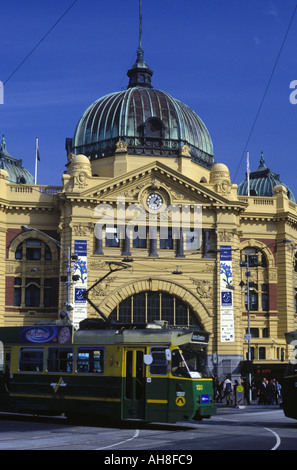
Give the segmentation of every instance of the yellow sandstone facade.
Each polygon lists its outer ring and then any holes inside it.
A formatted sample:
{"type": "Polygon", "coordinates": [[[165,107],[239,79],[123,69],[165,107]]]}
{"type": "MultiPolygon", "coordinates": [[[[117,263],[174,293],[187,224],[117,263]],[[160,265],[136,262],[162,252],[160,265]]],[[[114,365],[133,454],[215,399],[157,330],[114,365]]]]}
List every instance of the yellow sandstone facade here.
{"type": "Polygon", "coordinates": [[[250,195],[231,181],[228,166],[214,161],[211,139],[202,121],[192,110],[163,92],[153,89],[151,82],[152,73],[143,60],[143,51],[138,50],[137,62],[128,73],[130,81],[127,90],[103,97],[88,108],[79,121],[73,139],[66,139],[67,159],[61,186],[39,186],[25,178],[13,180],[9,157],[3,138],[0,156],[8,165],[0,170],[0,326],[29,325],[38,322],[54,321],[67,314],[76,327],[86,317],[98,317],[98,312],[86,302],[83,293],[114,267],[120,267],[89,291],[89,298],[105,318],[124,323],[146,323],[155,320],[166,321],[169,327],[180,326],[203,329],[211,333],[207,359],[210,370],[219,376],[229,373],[236,377],[245,375],[249,332],[254,374],[277,375],[289,354],[284,334],[296,329],[296,288],[297,205],[291,192],[276,177],[270,195],[265,195],[268,172],[262,156],[259,169],[250,176],[262,184],[260,192],[252,183],[250,195]]]}
{"type": "MultiPolygon", "coordinates": [[[[284,186],[275,186],[273,197],[237,196],[237,186],[231,183],[228,168],[223,164],[214,164],[211,170],[206,170],[183,155],[171,160],[150,156],[138,158],[122,148],[119,153],[93,165],[87,157],[82,155],[71,155],[60,187],[11,184],[4,169],[0,174],[1,214],[1,297],[1,326],[27,325],[40,321],[57,320],[61,311],[65,311],[66,285],[59,278],[66,274],[67,260],[65,249],[61,250],[50,238],[56,239],[63,247],[68,246],[75,252],[75,241],[85,241],[87,248],[87,288],[109,271],[109,262],[124,262],[131,267],[112,274],[90,294],[92,300],[106,316],[121,321],[129,320],[136,323],[140,315],[140,307],[133,308],[133,303],[141,302],[141,321],[148,321],[152,318],[169,321],[169,324],[194,324],[212,333],[208,352],[210,365],[218,374],[237,371],[247,354],[247,340],[243,339],[247,331],[248,314],[245,299],[245,288],[247,267],[239,265],[246,260],[245,249],[251,249],[249,270],[254,299],[249,311],[252,335],[251,344],[255,364],[277,364],[288,357],[284,333],[296,329],[295,295],[297,284],[297,275],[295,271],[295,245],[297,241],[297,205],[289,200],[284,186]],[[177,253],[178,239],[168,240],[170,244],[160,244],[163,210],[155,214],[156,238],[156,251],[150,256],[149,237],[137,247],[131,237],[128,242],[123,238],[111,244],[105,236],[98,242],[96,227],[105,213],[98,212],[98,207],[113,208],[114,226],[118,219],[119,201],[124,201],[126,214],[125,227],[134,219],[136,204],[140,204],[146,212],[142,223],[148,228],[150,210],[146,203],[149,193],[160,194],[168,207],[188,207],[192,213],[195,206],[201,206],[202,222],[202,243],[193,249],[189,248],[184,234],[183,249],[177,253]],[[222,342],[220,249],[226,246],[231,247],[232,259],[232,283],[234,326],[234,338],[222,342]],[[22,231],[23,224],[39,231],[22,231]],[[148,297],[153,295],[153,303],[148,305],[148,297]],[[122,306],[126,301],[127,316],[122,306]],[[256,267],[255,256],[260,261],[256,267]]],[[[71,286],[72,319],[75,323],[74,281],[71,286]]],[[[87,306],[87,317],[99,316],[92,307],[87,306]]]]}

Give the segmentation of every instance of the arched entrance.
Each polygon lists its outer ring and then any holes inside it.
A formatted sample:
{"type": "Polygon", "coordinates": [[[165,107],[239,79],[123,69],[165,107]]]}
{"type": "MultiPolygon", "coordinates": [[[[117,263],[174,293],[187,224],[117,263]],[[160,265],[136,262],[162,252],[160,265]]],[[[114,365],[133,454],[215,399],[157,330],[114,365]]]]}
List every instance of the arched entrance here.
{"type": "Polygon", "coordinates": [[[157,320],[166,320],[170,326],[195,326],[202,330],[203,328],[197,317],[189,305],[174,295],[169,293],[160,291],[156,292],[148,291],[140,292],[128,297],[118,304],[110,314],[110,318],[124,323],[148,323],[157,320]]]}
{"type": "Polygon", "coordinates": [[[103,314],[114,319],[125,319],[125,323],[130,322],[139,322],[140,318],[151,321],[152,319],[159,320],[166,320],[175,326],[194,326],[210,333],[213,329],[214,314],[205,305],[199,297],[196,292],[190,290],[178,282],[161,278],[141,278],[141,279],[130,281],[116,287],[110,294],[105,296],[98,306],[103,314]],[[173,317],[171,312],[174,312],[173,317]]]}

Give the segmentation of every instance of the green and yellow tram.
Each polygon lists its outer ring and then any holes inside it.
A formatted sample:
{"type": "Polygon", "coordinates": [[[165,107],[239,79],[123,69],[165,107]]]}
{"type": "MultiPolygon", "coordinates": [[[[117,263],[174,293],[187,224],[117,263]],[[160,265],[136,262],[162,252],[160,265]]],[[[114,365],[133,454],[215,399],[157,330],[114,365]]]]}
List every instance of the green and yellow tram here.
{"type": "Polygon", "coordinates": [[[90,415],[115,420],[128,420],[135,419],[147,422],[161,422],[172,423],[182,420],[209,418],[217,412],[213,402],[213,390],[212,379],[205,375],[205,352],[209,339],[209,334],[203,331],[196,331],[184,329],[170,329],[156,323],[139,328],[134,326],[130,328],[111,326],[99,320],[84,320],[77,331],[72,331],[72,326],[67,324],[39,325],[28,327],[0,327],[0,340],[3,345],[3,369],[0,373],[0,411],[21,412],[40,414],[90,415]]]}
{"type": "Polygon", "coordinates": [[[286,416],[297,420],[297,331],[296,331],[285,334],[287,343],[295,347],[290,356],[290,359],[285,372],[282,382],[282,407],[286,416]]]}

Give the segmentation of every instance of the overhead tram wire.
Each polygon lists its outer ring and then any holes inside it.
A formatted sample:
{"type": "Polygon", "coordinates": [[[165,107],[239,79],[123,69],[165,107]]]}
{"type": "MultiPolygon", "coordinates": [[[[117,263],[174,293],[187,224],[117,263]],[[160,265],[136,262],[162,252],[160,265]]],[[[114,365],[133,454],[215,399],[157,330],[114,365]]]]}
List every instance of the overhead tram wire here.
{"type": "Polygon", "coordinates": [[[234,177],[234,181],[235,181],[241,164],[246,152],[248,145],[256,124],[266,96],[272,80],[274,74],[281,54],[287,38],[290,29],[297,10],[297,4],[296,4],[292,15],[287,29],[283,40],[278,54],[276,59],[270,76],[265,90],[261,101],[259,106],[253,123],[246,143],[234,177]]]}
{"type": "Polygon", "coordinates": [[[52,31],[76,3],[78,2],[78,0],[74,0],[72,3],[60,17],[54,24],[40,40],[30,51],[21,62],[8,77],[3,83],[3,86],[7,84],[7,83],[15,74],[28,59],[33,53],[40,45],[52,31]]]}

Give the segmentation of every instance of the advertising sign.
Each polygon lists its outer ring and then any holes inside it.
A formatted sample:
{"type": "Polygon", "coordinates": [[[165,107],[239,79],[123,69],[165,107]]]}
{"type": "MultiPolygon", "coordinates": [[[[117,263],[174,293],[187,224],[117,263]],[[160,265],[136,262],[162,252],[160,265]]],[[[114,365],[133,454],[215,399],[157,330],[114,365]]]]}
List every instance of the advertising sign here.
{"type": "Polygon", "coordinates": [[[21,327],[20,332],[20,343],[32,343],[36,344],[47,343],[51,343],[62,344],[71,343],[72,339],[72,326],[68,325],[64,326],[48,325],[37,325],[39,326],[21,327]]]}
{"type": "Polygon", "coordinates": [[[75,282],[74,289],[74,297],[73,301],[74,305],[73,316],[73,321],[74,327],[78,328],[79,322],[87,318],[87,302],[82,294],[87,288],[87,240],[75,240],[74,245],[74,252],[78,255],[78,259],[74,264],[74,272],[73,274],[79,277],[79,281],[75,282]]]}
{"type": "Polygon", "coordinates": [[[231,246],[221,246],[220,249],[220,322],[221,338],[221,342],[235,342],[234,327],[234,317],[233,294],[232,260],[232,255],[231,246]]]}

